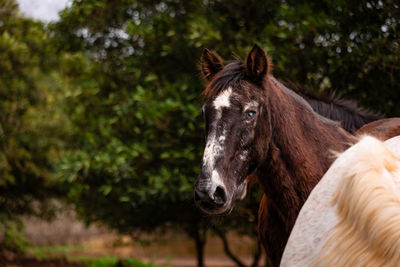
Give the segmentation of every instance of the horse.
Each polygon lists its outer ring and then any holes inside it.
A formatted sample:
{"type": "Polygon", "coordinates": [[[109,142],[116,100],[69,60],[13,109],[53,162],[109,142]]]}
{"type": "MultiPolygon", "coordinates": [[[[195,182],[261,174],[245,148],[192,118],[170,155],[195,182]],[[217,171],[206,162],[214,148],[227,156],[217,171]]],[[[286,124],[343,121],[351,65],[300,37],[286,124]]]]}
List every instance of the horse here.
{"type": "Polygon", "coordinates": [[[359,129],[355,132],[355,135],[360,136],[367,134],[372,135],[380,139],[381,140],[385,140],[396,136],[400,134],[400,118],[392,118],[388,119],[383,119],[371,122],[364,125],[359,129]]]}
{"type": "Polygon", "coordinates": [[[235,201],[244,197],[246,192],[246,177],[251,175],[256,177],[264,193],[260,206],[258,227],[260,238],[272,264],[278,266],[286,243],[301,207],[314,187],[332,163],[330,150],[344,151],[355,137],[343,129],[340,124],[316,113],[307,101],[275,79],[271,73],[271,63],[263,49],[255,45],[244,61],[236,60],[224,66],[220,56],[206,49],[201,57],[201,67],[203,75],[208,83],[203,93],[206,99],[203,109],[207,139],[200,173],[194,185],[194,199],[198,206],[208,214],[219,214],[230,213],[235,201]]]}
{"type": "Polygon", "coordinates": [[[392,138],[384,143],[370,136],[364,136],[358,143],[348,149],[338,157],[311,193],[301,210],[288,240],[281,262],[281,267],[334,266],[399,266],[400,258],[400,136],[392,138]]]}

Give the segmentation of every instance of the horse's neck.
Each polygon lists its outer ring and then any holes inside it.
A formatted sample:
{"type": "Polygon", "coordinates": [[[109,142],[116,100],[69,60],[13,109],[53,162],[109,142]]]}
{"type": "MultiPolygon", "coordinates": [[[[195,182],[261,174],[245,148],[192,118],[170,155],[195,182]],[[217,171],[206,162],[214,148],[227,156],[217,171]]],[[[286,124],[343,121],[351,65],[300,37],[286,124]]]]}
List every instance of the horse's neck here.
{"type": "Polygon", "coordinates": [[[332,151],[343,151],[347,146],[350,141],[350,135],[334,123],[330,123],[323,120],[296,99],[289,95],[278,87],[270,86],[273,90],[270,91],[267,99],[270,110],[273,131],[268,151],[267,160],[258,168],[257,173],[264,191],[271,197],[271,200],[281,212],[283,216],[289,225],[293,224],[301,207],[307,198],[312,189],[318,182],[329,167],[333,160],[332,151]]]}

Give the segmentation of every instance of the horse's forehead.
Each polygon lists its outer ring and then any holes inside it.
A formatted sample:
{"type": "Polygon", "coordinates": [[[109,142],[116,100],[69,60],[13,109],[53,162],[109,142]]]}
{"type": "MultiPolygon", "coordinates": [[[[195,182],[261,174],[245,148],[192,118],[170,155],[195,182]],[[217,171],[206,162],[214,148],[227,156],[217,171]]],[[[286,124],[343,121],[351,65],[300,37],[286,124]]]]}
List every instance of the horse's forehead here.
{"type": "Polygon", "coordinates": [[[228,108],[232,106],[235,102],[247,102],[251,100],[252,98],[248,91],[246,87],[234,88],[230,86],[218,93],[216,97],[208,101],[209,105],[206,106],[211,106],[217,110],[221,110],[223,108],[228,108]]]}
{"type": "Polygon", "coordinates": [[[233,93],[232,91],[232,87],[229,87],[225,90],[224,90],[218,94],[216,98],[213,101],[213,106],[217,111],[223,109],[221,108],[225,107],[227,108],[231,106],[231,98],[233,93]]]}
{"type": "Polygon", "coordinates": [[[236,109],[239,104],[244,110],[258,107],[263,100],[259,95],[253,92],[253,94],[246,86],[239,88],[235,88],[229,87],[223,90],[214,98],[209,100],[204,104],[202,108],[204,113],[209,109],[215,110],[217,114],[216,119],[222,119],[222,110],[232,108],[236,109]]]}

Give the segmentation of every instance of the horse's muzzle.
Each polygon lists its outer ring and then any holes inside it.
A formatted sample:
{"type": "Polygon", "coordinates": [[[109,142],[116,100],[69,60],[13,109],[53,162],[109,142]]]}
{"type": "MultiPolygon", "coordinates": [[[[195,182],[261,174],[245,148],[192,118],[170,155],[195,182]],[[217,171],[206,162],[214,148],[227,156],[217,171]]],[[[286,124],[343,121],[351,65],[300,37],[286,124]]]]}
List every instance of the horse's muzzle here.
{"type": "Polygon", "coordinates": [[[222,185],[215,185],[209,180],[205,177],[201,173],[195,183],[194,188],[194,199],[196,204],[203,210],[208,213],[219,213],[219,209],[220,211],[226,205],[227,199],[227,195],[226,188],[222,185]]]}
{"type": "Polygon", "coordinates": [[[224,188],[220,186],[218,186],[214,191],[212,190],[204,190],[196,188],[194,194],[194,198],[197,205],[205,211],[208,212],[212,212],[220,209],[225,205],[227,200],[226,193],[224,188]]]}

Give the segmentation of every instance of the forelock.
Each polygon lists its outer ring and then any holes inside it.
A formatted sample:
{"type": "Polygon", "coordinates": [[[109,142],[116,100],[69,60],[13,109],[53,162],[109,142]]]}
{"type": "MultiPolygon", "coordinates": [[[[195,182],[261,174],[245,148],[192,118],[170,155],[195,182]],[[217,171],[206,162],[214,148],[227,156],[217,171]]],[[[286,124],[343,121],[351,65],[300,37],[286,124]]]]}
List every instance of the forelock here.
{"type": "Polygon", "coordinates": [[[239,86],[241,81],[244,79],[245,75],[244,62],[237,60],[230,63],[223,68],[220,72],[216,74],[214,79],[212,79],[203,92],[202,95],[209,99],[214,98],[222,91],[228,88],[235,88],[239,86]]]}

